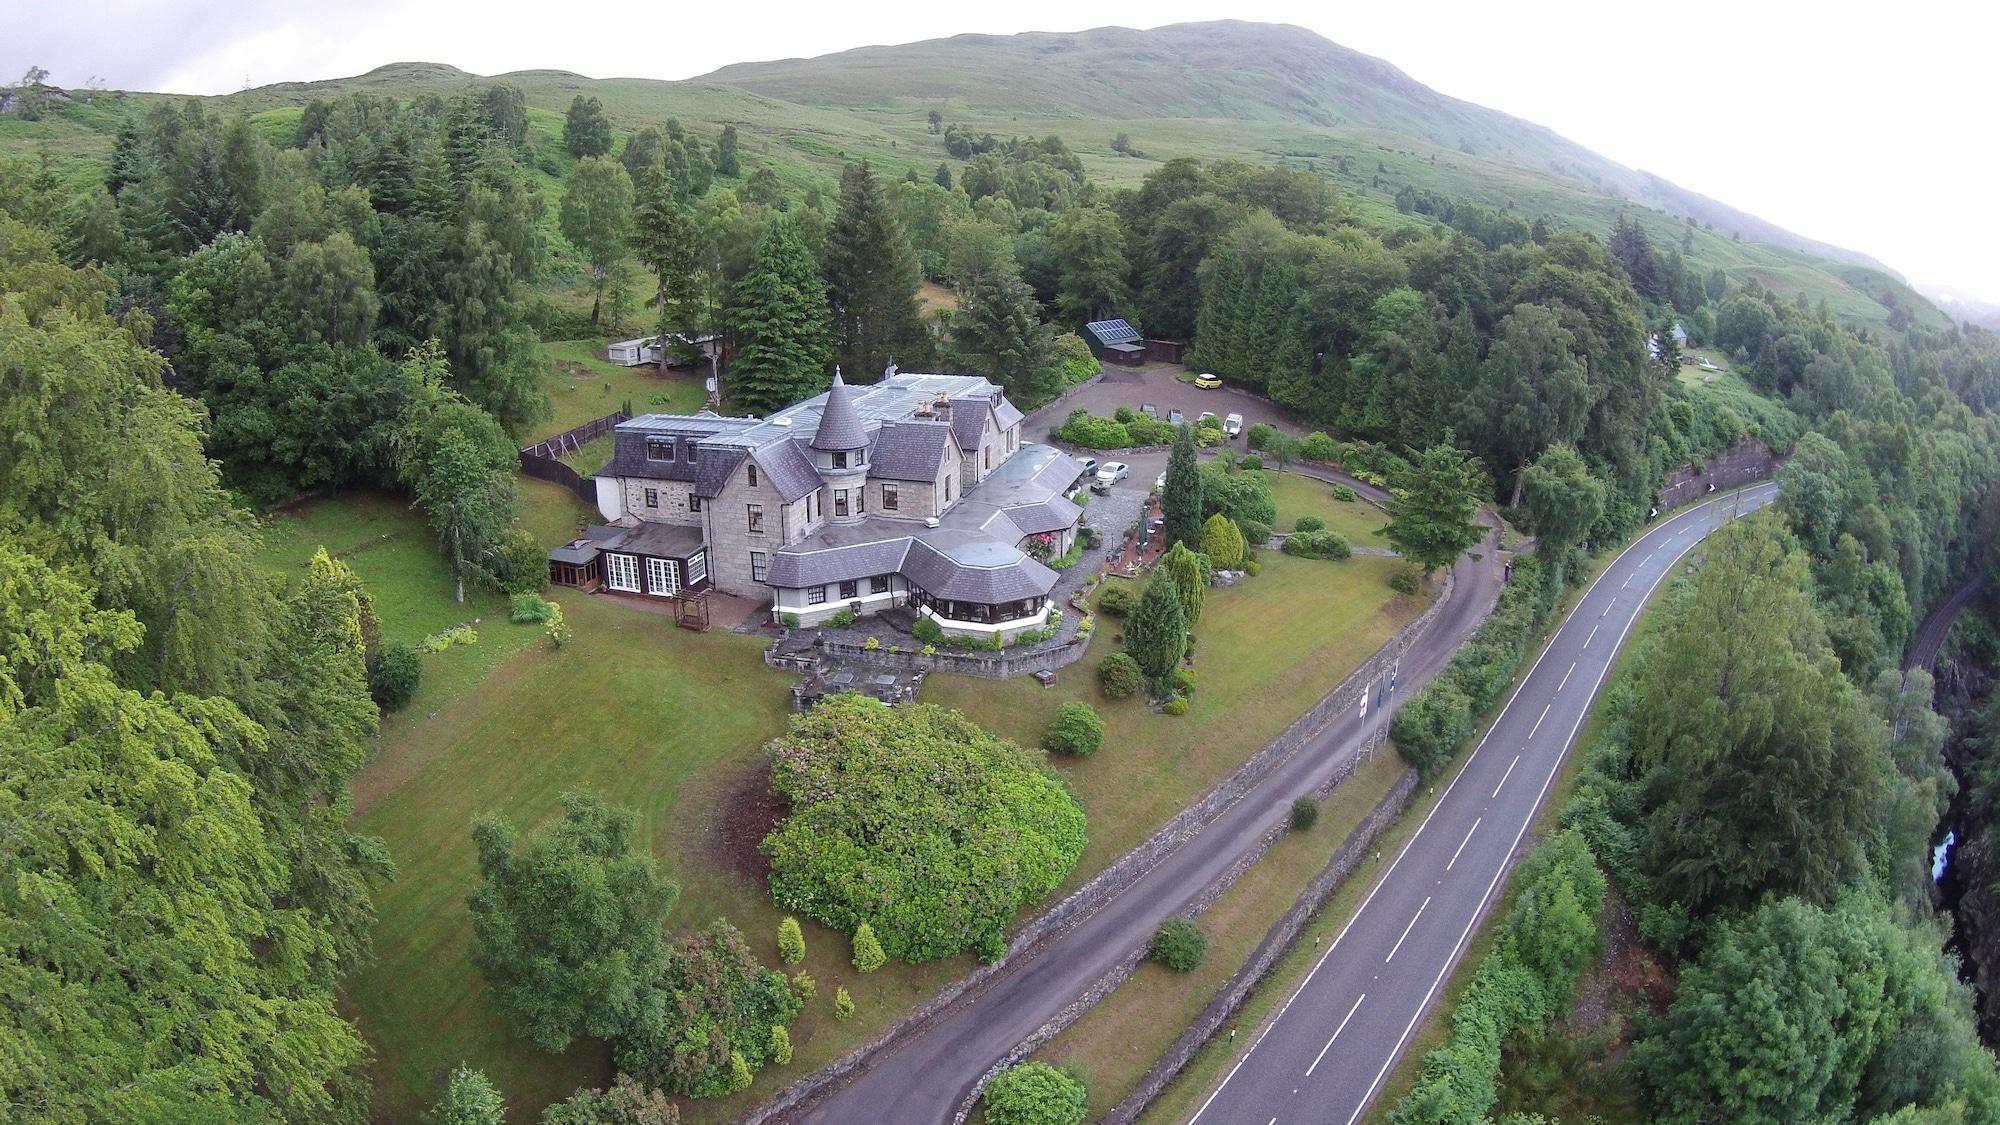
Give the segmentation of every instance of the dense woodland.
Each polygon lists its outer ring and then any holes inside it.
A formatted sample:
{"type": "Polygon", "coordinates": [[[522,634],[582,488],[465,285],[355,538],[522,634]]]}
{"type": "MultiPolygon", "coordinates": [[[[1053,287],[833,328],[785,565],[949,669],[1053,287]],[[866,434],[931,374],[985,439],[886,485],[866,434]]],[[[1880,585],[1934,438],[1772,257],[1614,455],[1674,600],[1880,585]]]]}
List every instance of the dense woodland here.
{"type": "MultiPolygon", "coordinates": [[[[1921,860],[1951,784],[1938,767],[1938,721],[1891,671],[1914,623],[1967,568],[2000,465],[2000,344],[1977,330],[1861,329],[1753,283],[1734,288],[1623,222],[1608,243],[1550,221],[1412,192],[1403,225],[1370,227],[1323,178],[1294,169],[1173,158],[1133,190],[1102,191],[1060,137],[997,139],[933,117],[936,173],[887,177],[857,162],[836,183],[801,185],[674,121],[612,123],[592,98],[571,104],[560,141],[532,138],[521,92],[495,84],[406,102],[365,93],[312,102],[283,137],[190,101],[157,105],[125,123],[103,178],[84,187],[54,165],[0,164],[0,847],[3,986],[16,1024],[0,1094],[34,1121],[159,1119],[168,1107],[269,1120],[364,1120],[366,1048],[333,1005],[338,980],[368,956],[369,892],[393,859],[344,827],[348,786],[396,689],[366,589],[333,558],[283,588],[247,568],[253,510],[308,491],[368,483],[404,491],[425,513],[458,580],[529,592],[543,583],[542,546],[512,530],[514,448],[545,413],[535,344],[636,324],[685,343],[720,336],[726,405],[761,412],[894,365],[986,373],[1032,407],[1088,369],[1067,332],[1109,315],[1193,344],[1193,360],[1343,438],[1342,453],[1402,490],[1398,545],[1427,566],[1456,556],[1465,524],[1423,518],[1487,495],[1543,536],[1548,561],[1426,720],[1440,756],[1540,626],[1588,543],[1612,543],[1641,526],[1668,471],[1753,436],[1790,455],[1779,514],[1719,538],[1702,572],[1673,597],[1566,820],[1641,913],[1643,935],[1684,968],[1678,997],[1630,1063],[1660,1119],[1706,1121],[1701,1105],[1730,1105],[1730,1120],[1996,1120],[2000,1096],[1935,933],[1921,860]],[[1682,383],[1672,324],[1748,372],[1750,387],[1682,383]],[[1764,1011],[1737,1011],[1738,980],[1787,973],[1764,1011]],[[917,291],[926,279],[951,289],[956,307],[924,312],[917,291]],[[1823,1083],[1778,1080],[1804,1057],[1825,1060],[1823,1083]],[[1758,1022],[1789,1029],[1778,1058],[1758,1022]]],[[[657,1091],[700,1096],[737,1089],[791,1048],[783,1033],[805,985],[760,966],[727,925],[671,943],[658,930],[675,888],[631,850],[629,817],[579,794],[560,823],[528,836],[481,824],[480,961],[516,1028],[552,1050],[582,1035],[610,1040],[631,1080],[549,1111],[557,1121],[670,1120],[657,1091]],[[577,925],[532,907],[570,900],[577,925]]],[[[1025,766],[1006,800],[1049,839],[965,877],[1001,886],[952,932],[885,931],[888,954],[914,960],[993,944],[1011,911],[1062,881],[1081,844],[1080,817],[1025,766]]],[[[788,906],[842,925],[858,915],[798,833],[773,837],[788,906]]],[[[1205,546],[1205,518],[1269,526],[1268,496],[1230,496],[1219,472],[1207,503],[1175,511],[1175,542],[1205,546]]],[[[498,1103],[465,1071],[448,1096],[498,1103]]],[[[1197,614],[1157,582],[1161,617],[1197,614]]]]}

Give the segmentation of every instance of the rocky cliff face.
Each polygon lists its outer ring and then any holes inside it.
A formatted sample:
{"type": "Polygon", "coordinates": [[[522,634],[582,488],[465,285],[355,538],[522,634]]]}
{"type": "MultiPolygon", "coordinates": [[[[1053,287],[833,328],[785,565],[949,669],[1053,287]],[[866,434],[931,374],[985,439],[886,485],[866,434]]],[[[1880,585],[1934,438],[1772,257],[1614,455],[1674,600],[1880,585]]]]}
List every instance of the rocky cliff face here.
{"type": "MultiPolygon", "coordinates": [[[[1935,707],[1951,722],[1951,732],[1945,747],[1945,761],[1960,784],[1945,826],[1957,836],[1939,892],[1954,919],[1953,947],[1963,961],[1963,975],[1975,986],[1980,1038],[1990,1046],[2000,1042],[2000,809],[1975,800],[1974,786],[1980,771],[1982,752],[1974,744],[1981,732],[1979,720],[1996,691],[1994,623],[2000,610],[1990,599],[1966,611],[1959,636],[1937,667],[1935,707]]],[[[2000,747],[1989,747],[1984,755],[2000,754],[2000,747]]]]}

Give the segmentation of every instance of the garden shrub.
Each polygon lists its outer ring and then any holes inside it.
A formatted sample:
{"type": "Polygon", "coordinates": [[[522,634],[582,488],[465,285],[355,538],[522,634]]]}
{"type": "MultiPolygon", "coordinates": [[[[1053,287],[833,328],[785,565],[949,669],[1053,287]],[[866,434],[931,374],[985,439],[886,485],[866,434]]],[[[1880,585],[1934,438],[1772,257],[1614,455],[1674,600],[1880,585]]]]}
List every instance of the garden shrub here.
{"type": "Polygon", "coordinates": [[[1308,533],[1323,530],[1327,526],[1323,518],[1312,515],[1298,517],[1294,525],[1294,533],[1308,533]]]}
{"type": "Polygon", "coordinates": [[[510,594],[539,592],[548,586],[549,563],[545,549],[524,528],[508,528],[502,535],[491,565],[493,583],[500,591],[510,594]]]}
{"type": "Polygon", "coordinates": [[[928,645],[936,645],[945,641],[945,635],[941,627],[933,620],[926,616],[919,616],[913,626],[912,631],[916,638],[928,645]]]}
{"type": "Polygon", "coordinates": [[[703,1098],[727,1095],[748,1086],[754,1073],[771,1060],[775,1039],[772,1030],[789,1024],[802,1007],[785,975],[760,965],[739,930],[719,919],[707,929],[674,944],[658,983],[670,998],[659,1021],[649,1021],[615,1041],[614,1052],[619,1068],[653,1087],[675,1094],[703,1098]]]}
{"type": "Polygon", "coordinates": [[[1114,410],[1113,419],[1119,423],[1128,426],[1141,416],[1129,406],[1121,405],[1114,410]]]}
{"type": "Polygon", "coordinates": [[[1333,440],[1325,432],[1315,431],[1300,441],[1298,453],[1301,458],[1311,461],[1324,462],[1333,460],[1335,456],[1335,448],[1333,440]]]}
{"type": "Polygon", "coordinates": [[[797,965],[804,961],[806,951],[806,947],[801,927],[795,917],[787,916],[780,923],[777,940],[781,961],[788,965],[797,965]]]}
{"type": "Polygon", "coordinates": [[[1195,672],[1186,668],[1175,668],[1168,677],[1168,683],[1173,693],[1177,695],[1192,697],[1197,683],[1197,677],[1195,672]]]}
{"type": "Polygon", "coordinates": [[[1183,696],[1175,696],[1166,701],[1162,708],[1164,713],[1170,716],[1179,717],[1186,716],[1191,708],[1188,699],[1183,696]]]}
{"type": "Polygon", "coordinates": [[[1101,689],[1108,699],[1125,699],[1137,694],[1145,686],[1144,675],[1134,659],[1126,652],[1114,652],[1100,663],[1098,670],[1101,689]]]}
{"type": "Polygon", "coordinates": [[[1209,942],[1208,935],[1190,919],[1175,917],[1162,922],[1153,938],[1149,951],[1151,959],[1175,971],[1188,972],[1198,968],[1205,956],[1209,942]]]}
{"type": "Polygon", "coordinates": [[[1245,562],[1244,567],[1246,573],[1253,577],[1259,574],[1261,570],[1261,563],[1254,559],[1250,559],[1245,562]]]}
{"type": "Polygon", "coordinates": [[[790,612],[785,612],[780,614],[780,619],[781,623],[785,628],[795,630],[801,627],[801,622],[799,617],[796,613],[790,612]]]}
{"type": "Polygon", "coordinates": [[[1054,434],[1060,440],[1086,449],[1105,450],[1126,448],[1132,444],[1131,436],[1125,426],[1112,419],[1093,416],[1086,409],[1078,408],[1071,413],[1054,434]]]}
{"type": "Polygon", "coordinates": [[[1287,537],[1283,546],[1284,553],[1298,557],[1337,560],[1351,558],[1352,550],[1345,537],[1331,530],[1313,530],[1294,534],[1287,537]]]}
{"type": "Polygon", "coordinates": [[[1062,383],[1065,388],[1081,383],[1100,372],[1102,366],[1086,344],[1076,333],[1065,333],[1056,337],[1051,354],[1061,374],[1062,383]]]}
{"type": "Polygon", "coordinates": [[[373,663],[368,669],[369,691],[376,703],[386,711],[400,710],[411,701],[419,685],[422,670],[421,657],[414,647],[403,641],[391,640],[383,643],[373,663]]]}
{"type": "Polygon", "coordinates": [[[792,976],[790,983],[792,990],[802,1004],[808,1003],[816,997],[816,979],[805,970],[801,969],[792,976]]]}
{"type": "Polygon", "coordinates": [[[1471,703],[1462,690],[1444,677],[1440,677],[1397,710],[1391,722],[1390,735],[1404,759],[1426,776],[1433,774],[1448,760],[1458,745],[1470,732],[1472,725],[1471,703]]]}
{"type": "Polygon", "coordinates": [[[788,1029],[781,1025],[772,1025],[771,1030],[771,1038],[770,1061],[780,1065],[787,1065],[792,1062],[794,1055],[788,1029]]]}
{"type": "Polygon", "coordinates": [[[982,1094],[985,1118],[988,1125],[1083,1125],[1087,1112],[1088,1091],[1083,1081],[1071,1071],[1058,1069],[1044,1062],[1032,1061],[1011,1066],[993,1077],[982,1094]]]}
{"type": "Polygon", "coordinates": [[[1333,488],[1333,496],[1336,501],[1349,503],[1358,501],[1358,495],[1352,487],[1346,484],[1339,484],[1333,488]]]}
{"type": "Polygon", "coordinates": [[[852,936],[852,965],[857,971],[865,974],[874,972],[886,963],[887,957],[872,926],[864,921],[857,928],[852,936]]]}
{"type": "Polygon", "coordinates": [[[1248,546],[1240,529],[1219,511],[1208,518],[1203,527],[1201,539],[1201,553],[1218,569],[1236,570],[1242,568],[1248,546]]]}
{"type": "Polygon", "coordinates": [[[534,592],[521,592],[510,595],[510,621],[517,624],[546,624],[554,615],[556,605],[534,592]]]}
{"type": "Polygon", "coordinates": [[[1258,422],[1249,426],[1246,436],[1246,445],[1249,450],[1266,450],[1270,445],[1271,441],[1277,434],[1276,428],[1269,424],[1258,422]]]}
{"type": "Polygon", "coordinates": [[[851,627],[858,621],[858,614],[851,608],[843,608],[830,616],[826,621],[826,625],[831,628],[842,629],[851,627]]]}
{"type": "Polygon", "coordinates": [[[836,1020],[845,1021],[852,1018],[855,1013],[855,1005],[850,993],[843,985],[836,989],[833,1004],[833,1009],[836,1020]]]}
{"type": "Polygon", "coordinates": [[[1415,565],[1406,563],[1393,571],[1388,582],[1393,591],[1407,595],[1415,595],[1421,587],[1421,573],[1415,565]]]}
{"type": "Polygon", "coordinates": [[[1274,528],[1271,523],[1248,519],[1238,519],[1236,521],[1249,547],[1257,547],[1266,544],[1272,536],[1274,528]]]}
{"type": "Polygon", "coordinates": [[[1309,796],[1301,796],[1294,801],[1291,807],[1289,819],[1291,827],[1295,830],[1308,830],[1316,824],[1320,813],[1320,805],[1318,801],[1309,796]]]}
{"type": "Polygon", "coordinates": [[[1061,704],[1042,739],[1042,746],[1048,751],[1075,757],[1088,757],[1101,747],[1104,734],[1103,720],[1088,704],[1073,701],[1061,704]]]}
{"type": "Polygon", "coordinates": [[[1019,908],[1048,894],[1069,874],[1083,850],[1084,815],[1074,796],[1038,755],[992,735],[953,711],[927,704],[891,708],[865,696],[840,695],[793,719],[789,731],[773,741],[772,789],[788,803],[789,813],[760,845],[770,860],[769,888],[777,905],[850,933],[869,921],[889,956],[914,963],[940,959],[972,945],[990,931],[1000,930],[1019,908]]]}
{"type": "Polygon", "coordinates": [[[1262,458],[1254,454],[1245,454],[1237,464],[1238,469],[1245,472],[1262,470],[1264,468],[1262,458]]]}

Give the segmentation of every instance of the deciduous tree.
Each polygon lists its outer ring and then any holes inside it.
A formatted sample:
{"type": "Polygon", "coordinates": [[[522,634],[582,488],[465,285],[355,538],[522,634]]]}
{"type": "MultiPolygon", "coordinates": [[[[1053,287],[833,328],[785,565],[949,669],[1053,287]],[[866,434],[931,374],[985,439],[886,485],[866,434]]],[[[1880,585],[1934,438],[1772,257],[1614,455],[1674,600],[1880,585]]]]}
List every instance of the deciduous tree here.
{"type": "Polygon", "coordinates": [[[602,156],[592,156],[579,160],[572,171],[561,206],[560,223],[563,234],[581,252],[591,268],[595,289],[590,323],[597,325],[610,273],[624,257],[633,222],[633,197],[631,179],[621,164],[602,156]]]}
{"type": "Polygon", "coordinates": [[[1483,531],[1473,518],[1482,474],[1469,452],[1456,448],[1448,440],[1424,450],[1417,458],[1415,469],[1389,503],[1390,522],[1384,530],[1385,538],[1405,557],[1428,574],[1455,561],[1466,550],[1480,541],[1483,531]]]}

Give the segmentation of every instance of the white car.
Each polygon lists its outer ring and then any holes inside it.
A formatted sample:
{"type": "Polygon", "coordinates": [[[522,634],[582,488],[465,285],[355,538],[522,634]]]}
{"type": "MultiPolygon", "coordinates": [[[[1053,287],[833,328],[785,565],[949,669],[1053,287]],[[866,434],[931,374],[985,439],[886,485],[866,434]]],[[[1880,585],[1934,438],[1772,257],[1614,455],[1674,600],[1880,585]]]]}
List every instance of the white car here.
{"type": "Polygon", "coordinates": [[[1164,492],[1167,476],[1166,471],[1163,469],[1156,479],[1153,486],[1155,491],[1164,492]]]}
{"type": "Polygon", "coordinates": [[[1243,429],[1243,419],[1241,413],[1231,412],[1224,418],[1223,428],[1225,435],[1230,439],[1237,438],[1243,429]]]}
{"type": "Polygon", "coordinates": [[[1109,462],[1098,468],[1095,475],[1096,484],[1103,487],[1108,487],[1129,477],[1129,465],[1121,462],[1109,462]]]}

